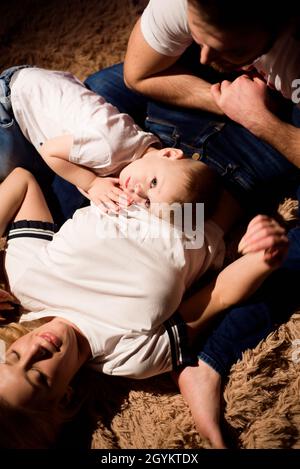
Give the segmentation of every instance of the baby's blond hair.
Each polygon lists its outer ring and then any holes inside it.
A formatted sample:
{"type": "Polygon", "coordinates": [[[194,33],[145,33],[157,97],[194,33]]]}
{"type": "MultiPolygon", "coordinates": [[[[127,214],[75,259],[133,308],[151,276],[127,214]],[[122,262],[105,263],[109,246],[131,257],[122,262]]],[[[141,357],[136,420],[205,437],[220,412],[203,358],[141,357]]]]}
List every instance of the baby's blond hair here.
{"type": "Polygon", "coordinates": [[[202,162],[186,158],[177,161],[182,167],[182,171],[185,190],[180,198],[173,201],[182,205],[185,203],[190,203],[194,204],[203,202],[205,211],[205,219],[209,218],[213,212],[220,192],[220,186],[219,177],[215,171],[202,162]]]}

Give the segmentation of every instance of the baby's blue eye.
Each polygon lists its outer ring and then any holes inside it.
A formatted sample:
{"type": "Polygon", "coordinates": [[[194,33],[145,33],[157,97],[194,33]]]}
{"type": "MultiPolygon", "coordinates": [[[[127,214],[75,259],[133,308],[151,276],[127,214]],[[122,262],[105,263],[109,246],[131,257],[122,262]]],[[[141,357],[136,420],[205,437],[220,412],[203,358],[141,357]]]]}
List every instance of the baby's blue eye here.
{"type": "Polygon", "coordinates": [[[157,184],[157,179],[155,178],[153,178],[150,184],[150,188],[152,188],[156,186],[157,184]]]}

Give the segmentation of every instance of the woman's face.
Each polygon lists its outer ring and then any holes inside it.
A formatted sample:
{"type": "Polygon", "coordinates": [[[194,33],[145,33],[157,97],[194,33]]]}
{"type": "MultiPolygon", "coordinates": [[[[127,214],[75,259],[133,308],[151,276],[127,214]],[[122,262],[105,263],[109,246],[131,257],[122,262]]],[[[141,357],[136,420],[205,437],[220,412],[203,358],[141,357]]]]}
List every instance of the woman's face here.
{"type": "Polygon", "coordinates": [[[0,396],[12,406],[22,406],[32,404],[38,406],[46,402],[57,404],[67,395],[70,382],[83,363],[88,359],[88,346],[84,353],[79,346],[78,337],[78,331],[69,323],[59,318],[55,318],[16,340],[6,351],[5,362],[0,364],[0,396]]]}

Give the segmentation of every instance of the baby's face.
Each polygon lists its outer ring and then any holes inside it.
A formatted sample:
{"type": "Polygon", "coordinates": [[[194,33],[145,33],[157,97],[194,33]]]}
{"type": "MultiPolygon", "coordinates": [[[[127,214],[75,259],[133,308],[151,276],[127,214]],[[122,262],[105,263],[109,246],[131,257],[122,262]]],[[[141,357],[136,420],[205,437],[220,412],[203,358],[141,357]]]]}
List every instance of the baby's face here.
{"type": "Polygon", "coordinates": [[[180,150],[166,148],[161,150],[154,149],[145,154],[143,157],[131,163],[122,170],[119,177],[120,185],[123,189],[130,197],[134,203],[141,205],[152,210],[155,205],[163,203],[171,204],[175,201],[184,197],[186,190],[185,185],[186,179],[183,172],[182,166],[179,161],[184,156],[180,150]]]}

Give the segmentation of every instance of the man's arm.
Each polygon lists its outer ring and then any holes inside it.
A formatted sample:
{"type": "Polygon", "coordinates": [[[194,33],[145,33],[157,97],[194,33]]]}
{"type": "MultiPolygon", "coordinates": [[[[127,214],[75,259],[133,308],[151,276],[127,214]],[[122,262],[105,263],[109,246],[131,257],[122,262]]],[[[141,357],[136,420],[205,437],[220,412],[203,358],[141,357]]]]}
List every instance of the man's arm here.
{"type": "Polygon", "coordinates": [[[255,135],[274,147],[278,151],[284,155],[291,163],[300,168],[300,129],[294,126],[281,121],[276,115],[271,112],[268,106],[268,101],[267,86],[264,81],[256,77],[252,79],[245,75],[243,75],[232,82],[225,81],[211,86],[211,92],[217,104],[224,112],[229,117],[245,127],[255,135]]]}
{"type": "Polygon", "coordinates": [[[64,135],[47,141],[40,147],[40,153],[45,161],[54,172],[74,185],[88,198],[107,212],[107,207],[117,210],[120,203],[126,204],[126,197],[124,193],[118,186],[119,181],[117,178],[97,176],[91,169],[82,166],[69,161],[69,157],[73,142],[73,136],[69,135],[64,135]]]}
{"type": "Polygon", "coordinates": [[[124,77],[126,85],[131,89],[159,101],[182,107],[201,109],[219,114],[223,114],[212,97],[210,91],[211,84],[189,73],[179,69],[175,64],[179,57],[172,57],[161,54],[155,51],[146,41],[141,30],[140,21],[139,19],[131,34],[129,41],[124,64],[124,77]]]}
{"type": "Polygon", "coordinates": [[[228,266],[213,280],[199,291],[183,302],[179,308],[179,311],[191,330],[195,334],[214,316],[219,312],[223,311],[231,306],[245,300],[255,292],[263,282],[275,269],[279,267],[288,248],[288,240],[282,227],[276,222],[268,217],[259,215],[250,222],[246,233],[243,237],[240,243],[239,248],[244,255],[228,266]]]}
{"type": "Polygon", "coordinates": [[[281,121],[278,117],[271,113],[266,113],[264,118],[250,129],[249,130],[257,136],[271,145],[297,167],[300,168],[300,129],[290,124],[281,121]]]}

